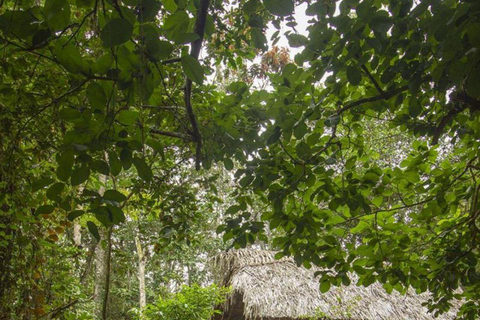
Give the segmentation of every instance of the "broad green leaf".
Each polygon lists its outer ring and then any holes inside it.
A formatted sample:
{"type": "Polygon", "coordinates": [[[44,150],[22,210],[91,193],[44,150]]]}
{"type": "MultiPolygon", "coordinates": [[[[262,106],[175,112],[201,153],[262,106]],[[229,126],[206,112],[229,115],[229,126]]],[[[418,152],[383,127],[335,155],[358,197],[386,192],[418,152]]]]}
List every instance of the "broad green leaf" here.
{"type": "Polygon", "coordinates": [[[129,21],[125,19],[114,19],[107,23],[102,30],[100,36],[104,46],[107,47],[117,46],[126,42],[132,37],[133,27],[129,21]]]}
{"type": "Polygon", "coordinates": [[[112,220],[113,224],[119,224],[125,222],[125,216],[123,211],[121,208],[107,204],[107,207],[110,212],[112,216],[112,220]]]}
{"type": "Polygon", "coordinates": [[[468,38],[471,45],[479,49],[480,49],[480,22],[474,22],[476,23],[472,23],[468,26],[467,31],[468,38]]]}
{"type": "Polygon", "coordinates": [[[480,68],[476,68],[478,69],[472,70],[472,71],[467,79],[467,83],[466,88],[468,94],[477,99],[480,99],[480,68]]]}
{"type": "Polygon", "coordinates": [[[131,167],[132,163],[132,151],[128,149],[122,149],[121,153],[120,154],[120,160],[124,169],[124,170],[128,170],[131,167]]]}
{"type": "Polygon", "coordinates": [[[289,45],[294,48],[305,46],[308,44],[308,38],[303,35],[299,34],[291,34],[286,36],[289,42],[289,45]]]}
{"type": "Polygon", "coordinates": [[[245,187],[247,186],[253,181],[254,177],[253,175],[249,174],[242,178],[239,182],[240,186],[245,187]]]}
{"type": "Polygon", "coordinates": [[[69,44],[65,46],[58,42],[55,48],[55,54],[57,59],[64,68],[68,71],[72,73],[77,73],[81,71],[83,67],[82,57],[77,47],[73,43],[69,43],[69,44]]]}
{"type": "Polygon", "coordinates": [[[150,21],[154,20],[158,13],[161,7],[161,3],[159,1],[153,0],[142,0],[138,6],[137,5],[136,11],[138,19],[141,22],[150,21]]]}
{"type": "Polygon", "coordinates": [[[100,235],[97,227],[96,224],[91,221],[87,221],[87,227],[89,231],[94,237],[97,241],[97,242],[100,241],[100,235]]]}
{"type": "Polygon", "coordinates": [[[251,31],[252,36],[252,40],[254,44],[255,47],[262,50],[266,50],[267,48],[267,40],[262,29],[258,28],[252,28],[251,31]]]}
{"type": "Polygon", "coordinates": [[[53,32],[62,30],[68,26],[70,22],[70,6],[69,1],[59,0],[46,0],[45,2],[44,11],[49,29],[53,32]]]}
{"type": "Polygon", "coordinates": [[[32,183],[32,192],[35,192],[53,183],[56,180],[49,178],[41,178],[43,179],[36,180],[36,181],[32,183]]]}
{"type": "Polygon", "coordinates": [[[56,171],[56,175],[59,180],[62,181],[66,182],[70,177],[72,173],[72,166],[67,165],[63,164],[61,164],[57,167],[56,171]]]}
{"type": "Polygon", "coordinates": [[[328,292],[331,286],[331,283],[328,281],[322,281],[320,284],[320,289],[321,293],[324,293],[328,292]]]}
{"type": "Polygon", "coordinates": [[[101,85],[95,82],[91,82],[88,86],[86,92],[88,100],[90,104],[93,108],[101,110],[105,109],[107,102],[107,98],[105,93],[104,90],[101,85]]]}
{"type": "Polygon", "coordinates": [[[193,57],[189,55],[186,55],[181,58],[181,61],[182,67],[187,77],[191,80],[201,85],[203,82],[204,76],[204,72],[202,67],[198,61],[198,60],[193,57]]]}
{"type": "Polygon", "coordinates": [[[65,107],[67,108],[64,108],[59,111],[59,115],[61,119],[71,122],[77,122],[75,121],[81,118],[81,113],[75,108],[65,107]]]}
{"type": "Polygon", "coordinates": [[[74,170],[72,173],[71,178],[71,186],[75,186],[79,185],[84,182],[89,178],[90,174],[90,170],[88,166],[84,165],[82,165],[74,170]]]}
{"type": "Polygon", "coordinates": [[[232,160],[230,159],[224,159],[224,165],[226,170],[231,171],[233,169],[234,165],[232,160]]]}
{"type": "Polygon", "coordinates": [[[112,190],[106,190],[103,196],[103,199],[107,200],[111,200],[119,203],[124,201],[128,198],[117,190],[110,189],[112,190]]]}
{"type": "Polygon", "coordinates": [[[383,14],[379,14],[375,15],[369,23],[370,27],[375,31],[379,33],[386,33],[391,27],[393,23],[392,19],[391,19],[385,11],[380,11],[380,13],[385,13],[383,14]]]}
{"type": "Polygon", "coordinates": [[[54,210],[54,206],[50,205],[43,205],[39,207],[38,207],[35,212],[36,215],[45,214],[49,214],[53,212],[54,210]]]}
{"type": "Polygon", "coordinates": [[[56,200],[58,195],[61,194],[64,189],[65,186],[64,183],[59,182],[54,184],[48,189],[46,194],[48,199],[52,200],[56,200]]]}
{"type": "Polygon", "coordinates": [[[117,119],[119,122],[125,125],[132,125],[135,123],[139,116],[140,115],[138,111],[128,110],[123,110],[118,114],[117,119]]]}
{"type": "Polygon", "coordinates": [[[83,8],[92,9],[94,7],[95,1],[96,0],[76,0],[75,2],[77,7],[79,8],[83,8]]]}
{"type": "Polygon", "coordinates": [[[67,216],[67,219],[70,221],[72,221],[78,217],[82,216],[85,212],[82,210],[73,210],[75,211],[71,211],[67,216]]]}
{"type": "Polygon", "coordinates": [[[176,42],[178,41],[178,39],[186,33],[188,29],[190,19],[188,15],[185,11],[181,10],[177,10],[176,12],[169,16],[165,20],[164,27],[167,32],[168,38],[176,42]]]}
{"type": "Polygon", "coordinates": [[[110,169],[108,164],[103,160],[98,160],[98,159],[94,161],[91,167],[94,170],[104,175],[109,175],[110,173],[110,169]]]}
{"type": "Polygon", "coordinates": [[[361,71],[354,67],[348,67],[347,70],[347,76],[349,83],[356,86],[359,85],[362,79],[362,75],[361,71]]]}
{"type": "Polygon", "coordinates": [[[144,159],[138,157],[134,157],[133,159],[133,163],[137,170],[138,174],[143,181],[149,182],[152,180],[153,174],[151,169],[146,163],[144,159]]]}
{"type": "Polygon", "coordinates": [[[122,168],[122,164],[117,155],[115,152],[108,152],[108,159],[110,167],[111,174],[114,176],[116,176],[121,172],[122,168]]]}
{"type": "Polygon", "coordinates": [[[293,14],[294,10],[294,1],[292,0],[263,0],[266,9],[271,13],[278,16],[287,16],[293,14]]]}

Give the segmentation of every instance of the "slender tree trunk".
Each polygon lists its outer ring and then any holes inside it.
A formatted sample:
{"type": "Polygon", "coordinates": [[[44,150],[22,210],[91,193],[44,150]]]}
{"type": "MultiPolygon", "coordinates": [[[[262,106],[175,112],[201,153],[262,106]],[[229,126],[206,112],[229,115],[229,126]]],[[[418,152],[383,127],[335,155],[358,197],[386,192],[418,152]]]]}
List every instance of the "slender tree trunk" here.
{"type": "MultiPolygon", "coordinates": [[[[104,317],[104,302],[106,291],[107,282],[106,284],[108,270],[107,265],[107,255],[109,239],[106,239],[108,234],[103,228],[99,228],[100,240],[97,244],[95,248],[95,276],[94,299],[94,312],[96,319],[106,320],[106,317],[104,317]]],[[[105,185],[107,176],[102,175],[100,177],[100,182],[105,185]]],[[[99,190],[99,194],[103,195],[105,188],[103,185],[99,190]]]]}
{"type": "Polygon", "coordinates": [[[135,236],[135,242],[137,251],[138,259],[138,268],[139,290],[139,301],[140,309],[142,310],[145,308],[146,304],[146,300],[145,277],[145,273],[146,259],[139,237],[137,236],[139,235],[135,236]]]}
{"type": "Polygon", "coordinates": [[[97,245],[95,249],[95,287],[94,294],[95,314],[97,319],[103,319],[103,300],[105,295],[106,275],[107,268],[106,267],[106,252],[104,244],[105,236],[105,232],[100,229],[99,231],[101,239],[97,245]]]}
{"type": "Polygon", "coordinates": [[[77,247],[81,247],[82,245],[81,226],[78,222],[77,220],[74,221],[73,230],[73,239],[74,243],[77,247]]]}
{"type": "Polygon", "coordinates": [[[106,262],[106,269],[105,273],[106,273],[105,283],[104,296],[102,310],[102,319],[106,320],[108,315],[108,306],[110,287],[110,278],[111,264],[112,236],[113,226],[112,226],[108,229],[107,234],[107,239],[106,262]]]}

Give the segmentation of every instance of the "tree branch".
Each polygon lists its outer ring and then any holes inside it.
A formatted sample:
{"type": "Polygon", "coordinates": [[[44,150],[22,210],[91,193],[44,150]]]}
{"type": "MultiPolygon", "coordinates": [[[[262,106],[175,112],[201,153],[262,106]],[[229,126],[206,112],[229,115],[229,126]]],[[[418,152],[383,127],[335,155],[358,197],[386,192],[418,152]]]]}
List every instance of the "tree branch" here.
{"type": "MultiPolygon", "coordinates": [[[[201,158],[202,138],[199,129],[197,120],[191,103],[192,85],[192,81],[187,78],[185,88],[185,104],[187,112],[188,117],[192,126],[193,131],[192,135],[193,139],[197,144],[196,149],[196,170],[200,170],[201,158]]],[[[190,55],[198,60],[199,54],[201,49],[204,33],[205,27],[208,8],[210,0],[200,0],[199,7],[197,12],[197,16],[194,28],[194,33],[198,34],[199,38],[192,43],[191,51],[190,55]]]]}
{"type": "Polygon", "coordinates": [[[383,90],[375,79],[370,72],[367,67],[363,64],[361,66],[362,69],[373,84],[377,90],[382,96],[385,94],[384,90],[383,90]]]}
{"type": "Polygon", "coordinates": [[[441,120],[434,132],[432,140],[432,145],[436,145],[446,126],[456,115],[462,112],[467,109],[469,109],[473,112],[480,111],[480,101],[475,99],[471,97],[465,92],[455,92],[450,95],[450,99],[454,102],[454,106],[441,120]],[[460,102],[461,104],[455,106],[455,102],[460,102]]]}
{"type": "Polygon", "coordinates": [[[194,141],[194,138],[191,136],[186,134],[174,132],[169,132],[155,129],[151,129],[150,131],[151,133],[161,135],[170,137],[177,138],[188,141],[194,141]]]}
{"type": "Polygon", "coordinates": [[[361,105],[369,102],[373,102],[381,100],[388,100],[397,95],[409,89],[409,85],[404,85],[404,86],[384,92],[384,93],[379,95],[354,101],[348,104],[337,110],[338,115],[344,112],[361,105]]]}

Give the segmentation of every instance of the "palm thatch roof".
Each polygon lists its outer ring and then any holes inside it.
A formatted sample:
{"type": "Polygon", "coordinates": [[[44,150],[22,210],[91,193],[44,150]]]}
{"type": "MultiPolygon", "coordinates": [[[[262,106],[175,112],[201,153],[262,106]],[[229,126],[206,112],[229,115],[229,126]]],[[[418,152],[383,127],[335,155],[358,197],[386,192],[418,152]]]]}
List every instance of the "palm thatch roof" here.
{"type": "MultiPolygon", "coordinates": [[[[226,319],[267,320],[280,319],[284,320],[304,318],[316,316],[331,319],[380,319],[399,320],[410,319],[423,320],[436,318],[421,304],[428,300],[429,294],[415,294],[411,289],[405,296],[395,291],[389,294],[384,290],[381,284],[376,283],[366,287],[353,284],[347,286],[333,287],[326,293],[320,293],[318,279],[314,275],[314,270],[298,267],[291,258],[283,258],[279,260],[274,259],[275,252],[262,250],[241,249],[228,251],[219,255],[214,259],[213,268],[217,283],[232,287],[232,292],[224,307],[224,313],[215,319],[226,319]]],[[[436,319],[454,319],[458,309],[456,305],[447,313],[440,316],[436,319]]]]}

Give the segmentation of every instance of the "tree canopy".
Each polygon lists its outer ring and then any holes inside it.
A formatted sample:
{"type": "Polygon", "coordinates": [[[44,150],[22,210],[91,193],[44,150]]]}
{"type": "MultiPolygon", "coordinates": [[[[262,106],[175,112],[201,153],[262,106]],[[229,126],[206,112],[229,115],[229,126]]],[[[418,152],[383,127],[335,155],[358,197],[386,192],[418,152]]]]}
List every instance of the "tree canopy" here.
{"type": "MultiPolygon", "coordinates": [[[[162,248],[198,243],[207,219],[205,213],[219,212],[227,218],[216,230],[228,244],[239,248],[263,240],[279,251],[278,257],[291,254],[299,265],[321,267],[319,289],[325,293],[333,285],[350,284],[352,272],[365,287],[378,280],[386,290],[433,292],[429,307],[434,313],[448,310],[451,299],[465,299],[459,315],[473,319],[480,311],[479,217],[480,213],[480,2],[475,0],[276,0],[10,0],[0,2],[1,93],[0,106],[0,305],[9,303],[8,290],[18,285],[14,270],[32,270],[26,287],[35,286],[45,269],[40,257],[24,262],[25,253],[44,249],[46,255],[57,254],[52,245],[76,223],[91,233],[94,243],[105,240],[111,254],[111,234],[142,218],[158,221],[162,248]],[[297,53],[290,60],[276,50],[269,51],[283,36],[297,53]],[[266,52],[261,70],[267,85],[259,86],[252,66],[266,52]],[[217,176],[224,169],[234,185],[219,183],[217,176]],[[299,24],[306,25],[306,33],[298,32],[299,24]]],[[[33,301],[37,310],[43,302],[33,301]]]]}

